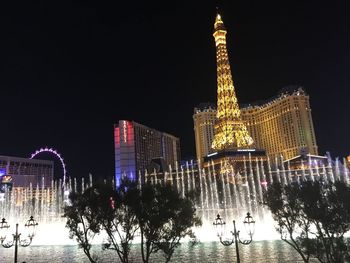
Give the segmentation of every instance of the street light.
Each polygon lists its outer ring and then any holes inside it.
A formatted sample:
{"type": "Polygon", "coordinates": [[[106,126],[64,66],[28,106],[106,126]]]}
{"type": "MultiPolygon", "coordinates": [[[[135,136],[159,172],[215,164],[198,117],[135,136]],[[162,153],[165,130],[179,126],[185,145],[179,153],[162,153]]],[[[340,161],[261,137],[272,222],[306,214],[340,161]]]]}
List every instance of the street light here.
{"type": "Polygon", "coordinates": [[[248,245],[252,242],[252,238],[254,234],[255,228],[255,222],[249,212],[247,215],[244,220],[243,223],[246,231],[250,239],[246,240],[241,240],[239,236],[240,231],[236,231],[236,224],[235,220],[233,220],[234,232],[230,231],[233,237],[233,238],[226,239],[228,238],[223,239],[225,233],[224,229],[226,222],[220,217],[219,213],[213,223],[217,230],[217,234],[220,240],[220,243],[225,246],[229,246],[235,243],[236,251],[237,263],[240,263],[240,260],[238,243],[240,243],[244,245],[248,245]]]}
{"type": "Polygon", "coordinates": [[[35,237],[36,228],[38,224],[34,219],[32,215],[29,220],[25,223],[25,226],[27,230],[27,235],[28,239],[20,239],[21,233],[18,233],[18,222],[16,225],[16,230],[15,234],[12,234],[13,238],[10,242],[6,240],[7,234],[7,232],[10,226],[7,222],[5,218],[2,219],[0,223],[0,237],[1,245],[5,248],[9,248],[13,246],[15,246],[14,262],[17,263],[17,259],[18,245],[25,247],[29,246],[32,242],[34,235],[35,237]]]}

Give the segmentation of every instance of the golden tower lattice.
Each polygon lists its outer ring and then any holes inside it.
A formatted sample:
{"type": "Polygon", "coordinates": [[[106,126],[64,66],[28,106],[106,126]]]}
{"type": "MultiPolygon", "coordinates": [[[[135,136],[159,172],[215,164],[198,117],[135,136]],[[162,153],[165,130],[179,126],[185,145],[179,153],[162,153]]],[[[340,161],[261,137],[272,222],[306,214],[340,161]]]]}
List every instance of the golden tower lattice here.
{"type": "Polygon", "coordinates": [[[215,150],[221,150],[243,148],[247,148],[253,144],[253,140],[250,136],[244,123],[241,118],[241,114],[234,88],[231,72],[226,45],[226,33],[227,33],[220,15],[217,14],[214,26],[214,31],[213,35],[215,39],[216,47],[217,71],[217,109],[216,122],[214,128],[214,139],[212,143],[212,148],[215,150]]]}

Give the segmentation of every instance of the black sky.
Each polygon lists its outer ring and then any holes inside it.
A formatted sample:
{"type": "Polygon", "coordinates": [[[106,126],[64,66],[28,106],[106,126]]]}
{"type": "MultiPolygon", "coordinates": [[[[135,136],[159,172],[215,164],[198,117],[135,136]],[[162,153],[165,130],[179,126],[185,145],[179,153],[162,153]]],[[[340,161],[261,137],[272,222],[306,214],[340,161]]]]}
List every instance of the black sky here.
{"type": "MultiPolygon", "coordinates": [[[[149,1],[72,1],[38,1],[34,4],[29,1],[20,1],[6,6],[0,5],[0,91],[1,112],[0,121],[0,155],[29,156],[35,149],[45,146],[54,147],[64,156],[71,176],[82,176],[90,172],[96,176],[112,176],[114,168],[113,124],[120,119],[129,119],[180,137],[183,158],[195,156],[192,114],[193,108],[201,102],[216,102],[216,78],[215,47],[212,33],[216,3],[208,1],[164,1],[160,3],[149,1]]],[[[321,152],[329,151],[335,156],[344,156],[350,154],[349,132],[350,34],[349,8],[346,4],[333,1],[226,1],[218,2],[228,33],[228,46],[235,87],[240,103],[247,103],[272,97],[284,86],[294,84],[303,86],[310,95],[317,141],[321,152]]]]}

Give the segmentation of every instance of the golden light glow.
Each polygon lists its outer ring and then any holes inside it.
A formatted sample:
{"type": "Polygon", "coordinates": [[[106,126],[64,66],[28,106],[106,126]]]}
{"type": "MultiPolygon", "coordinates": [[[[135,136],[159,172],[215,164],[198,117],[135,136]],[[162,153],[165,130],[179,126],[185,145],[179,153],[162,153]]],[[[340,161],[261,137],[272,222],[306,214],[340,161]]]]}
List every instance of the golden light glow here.
{"type": "Polygon", "coordinates": [[[318,155],[318,149],[316,141],[308,95],[303,91],[301,87],[296,87],[283,94],[283,93],[271,100],[263,104],[255,105],[250,105],[241,109],[241,115],[242,119],[247,126],[248,131],[254,140],[255,147],[266,150],[269,156],[273,158],[282,156],[286,159],[290,159],[296,156],[300,155],[301,150],[307,150],[307,152],[314,155],[318,155]]]}
{"type": "Polygon", "coordinates": [[[227,33],[220,15],[217,14],[214,26],[214,31],[213,35],[215,39],[216,45],[217,73],[217,110],[214,139],[211,147],[216,150],[243,148],[250,147],[253,143],[253,140],[248,133],[246,125],[243,122],[241,118],[241,114],[234,88],[226,45],[226,33],[227,33]]]}

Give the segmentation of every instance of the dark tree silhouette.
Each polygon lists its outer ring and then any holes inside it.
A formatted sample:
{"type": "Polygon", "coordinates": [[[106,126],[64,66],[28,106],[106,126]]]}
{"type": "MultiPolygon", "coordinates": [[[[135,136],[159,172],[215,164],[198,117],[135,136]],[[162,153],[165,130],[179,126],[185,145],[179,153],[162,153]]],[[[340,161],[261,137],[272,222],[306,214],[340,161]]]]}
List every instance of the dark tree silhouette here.
{"type": "Polygon", "coordinates": [[[97,258],[91,254],[91,243],[96,234],[100,232],[100,225],[98,221],[97,209],[94,208],[98,206],[96,202],[97,194],[93,188],[88,188],[83,194],[75,193],[71,193],[69,197],[71,203],[65,207],[63,216],[67,218],[66,226],[69,230],[69,236],[71,239],[75,238],[79,245],[83,250],[86,256],[87,256],[91,263],[97,262],[97,258]]]}
{"type": "Polygon", "coordinates": [[[350,258],[349,254],[350,248],[348,241],[343,235],[350,230],[350,188],[345,182],[326,183],[319,181],[307,181],[300,184],[282,185],[278,183],[274,183],[270,186],[265,194],[266,203],[270,209],[274,219],[277,223],[277,231],[281,234],[281,238],[295,249],[300,255],[304,262],[309,262],[310,258],[316,258],[321,262],[329,263],[334,262],[348,262],[350,258]]]}
{"type": "Polygon", "coordinates": [[[169,185],[156,185],[144,184],[140,190],[134,182],[123,181],[120,187],[115,191],[111,187],[104,185],[97,185],[89,188],[82,194],[76,193],[70,194],[70,204],[66,206],[64,215],[67,219],[66,226],[70,229],[70,238],[75,238],[80,246],[90,261],[94,263],[97,259],[91,255],[91,242],[97,233],[107,234],[108,240],[103,245],[103,249],[112,249],[117,252],[119,260],[125,263],[129,262],[130,249],[136,233],[139,229],[141,241],[140,245],[142,258],[143,262],[150,262],[150,256],[154,253],[160,251],[164,254],[165,262],[169,262],[175,250],[180,244],[181,239],[187,237],[194,238],[194,234],[191,228],[201,223],[199,218],[195,214],[196,210],[192,197],[187,196],[183,199],[179,193],[169,185]]]}
{"type": "Polygon", "coordinates": [[[200,219],[195,214],[195,206],[192,198],[188,197],[182,198],[178,192],[169,185],[158,185],[154,186],[147,184],[142,187],[141,194],[141,201],[137,210],[137,215],[139,222],[141,237],[141,253],[143,262],[150,262],[150,255],[158,251],[162,251],[165,257],[165,261],[169,262],[175,250],[180,244],[180,240],[187,236],[194,238],[194,234],[191,229],[193,225],[200,225],[201,223],[200,219]]]}
{"type": "Polygon", "coordinates": [[[140,194],[135,183],[124,180],[119,188],[109,194],[104,193],[102,196],[105,200],[101,200],[101,204],[108,204],[104,207],[100,206],[99,218],[98,220],[101,224],[103,230],[107,233],[108,239],[108,243],[104,244],[104,249],[112,249],[116,251],[121,262],[128,263],[132,241],[134,240],[135,234],[139,227],[135,212],[135,208],[139,202],[139,198],[140,194]]]}

